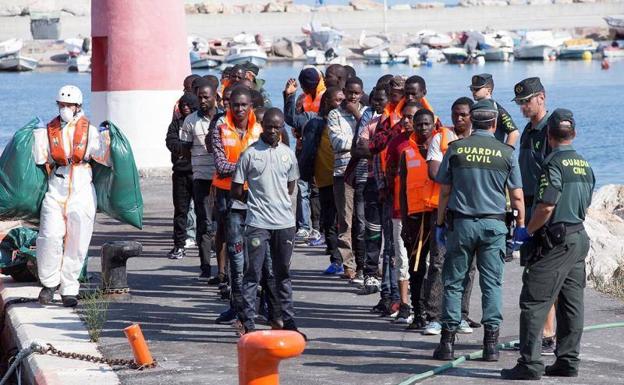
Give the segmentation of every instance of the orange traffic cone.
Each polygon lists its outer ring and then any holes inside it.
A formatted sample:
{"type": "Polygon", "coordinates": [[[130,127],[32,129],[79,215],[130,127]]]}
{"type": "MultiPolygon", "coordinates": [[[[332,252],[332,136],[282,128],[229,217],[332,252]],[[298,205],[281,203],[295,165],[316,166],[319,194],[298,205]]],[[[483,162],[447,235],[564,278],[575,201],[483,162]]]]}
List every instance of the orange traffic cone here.
{"type": "Polygon", "coordinates": [[[239,340],[238,345],[239,375],[239,385],[279,385],[279,376],[278,367],[281,360],[297,356],[301,354],[305,347],[305,341],[301,334],[294,331],[277,330],[256,331],[245,335],[239,340]]]}
{"type": "Polygon", "coordinates": [[[154,361],[143,335],[139,325],[138,324],[134,324],[124,329],[124,332],[129,342],[133,352],[136,364],[140,366],[144,366],[151,365],[154,361]]]}

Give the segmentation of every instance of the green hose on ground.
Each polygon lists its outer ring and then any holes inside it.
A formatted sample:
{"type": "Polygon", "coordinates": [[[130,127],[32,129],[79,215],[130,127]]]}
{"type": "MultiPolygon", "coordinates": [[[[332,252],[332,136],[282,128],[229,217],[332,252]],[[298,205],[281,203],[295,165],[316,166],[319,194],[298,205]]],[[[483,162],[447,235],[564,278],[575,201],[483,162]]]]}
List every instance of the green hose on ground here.
{"type": "MultiPolygon", "coordinates": [[[[454,360],[443,365],[439,366],[432,370],[417,374],[399,383],[398,385],[410,385],[428,378],[460,365],[467,360],[475,360],[481,358],[483,351],[479,350],[462,356],[454,360]]],[[[624,322],[619,322],[615,323],[608,323],[588,326],[584,328],[584,332],[606,329],[624,327],[624,322]]],[[[511,342],[503,343],[498,345],[499,349],[504,349],[513,347],[515,344],[519,343],[519,339],[511,342]]]]}

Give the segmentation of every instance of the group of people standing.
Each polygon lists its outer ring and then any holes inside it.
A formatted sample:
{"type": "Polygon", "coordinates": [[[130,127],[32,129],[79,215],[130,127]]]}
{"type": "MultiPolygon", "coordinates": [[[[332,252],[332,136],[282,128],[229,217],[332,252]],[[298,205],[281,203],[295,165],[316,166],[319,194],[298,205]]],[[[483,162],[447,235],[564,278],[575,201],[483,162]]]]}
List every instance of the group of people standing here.
{"type": "Polygon", "coordinates": [[[240,334],[254,332],[259,312],[273,328],[296,330],[289,268],[295,243],[324,246],[330,262],[322,274],[338,276],[358,286],[360,295],[379,294],[380,300],[371,310],[425,334],[441,336],[433,358],[453,360],[455,333],[469,333],[484,324],[483,359],[497,362],[499,329],[502,321],[502,281],[505,261],[513,260],[512,251],[520,248],[521,262],[525,267],[521,297],[520,358],[517,366],[500,374],[507,379],[538,379],[543,375],[577,375],[582,322],[584,263],[589,241],[582,225],[595,182],[591,167],[571,146],[576,133],[574,115],[567,109],[546,110],[546,93],[539,77],[525,78],[514,87],[515,101],[529,122],[521,135],[506,109],[492,98],[495,83],[489,73],[474,75],[469,86],[473,98],[460,97],[451,104],[452,126],[443,125],[427,99],[427,84],[421,76],[383,75],[366,94],[364,84],[351,66],[329,65],[324,73],[312,66],[305,67],[296,79],[288,79],[283,92],[283,110],[272,107],[255,65],[248,63],[225,69],[221,78],[192,75],[184,80],[184,94],[177,103],[166,139],[173,161],[174,245],[169,258],[183,258],[189,208],[192,199],[197,220],[196,239],[200,257],[200,277],[219,287],[222,298],[229,300],[229,308],[218,316],[216,323],[235,323],[240,334]],[[482,293],[482,323],[469,319],[469,299],[477,269],[482,293]],[[545,368],[539,356],[550,351],[558,357],[554,365],[545,368]],[[210,258],[214,252],[217,262],[216,275],[211,271],[210,258]],[[290,150],[289,137],[296,140],[295,151],[290,150]],[[292,127],[290,136],[284,125],[292,127]]]}

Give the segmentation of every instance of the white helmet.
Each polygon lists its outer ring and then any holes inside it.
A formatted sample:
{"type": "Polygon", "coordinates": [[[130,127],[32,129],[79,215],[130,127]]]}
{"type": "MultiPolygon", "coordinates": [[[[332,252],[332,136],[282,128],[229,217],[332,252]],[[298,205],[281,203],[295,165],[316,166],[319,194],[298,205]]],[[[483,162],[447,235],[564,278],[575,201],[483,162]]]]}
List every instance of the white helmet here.
{"type": "Polygon", "coordinates": [[[56,101],[59,102],[70,103],[75,104],[82,105],[83,101],[82,91],[78,87],[71,85],[66,85],[61,87],[58,92],[56,101]]]}

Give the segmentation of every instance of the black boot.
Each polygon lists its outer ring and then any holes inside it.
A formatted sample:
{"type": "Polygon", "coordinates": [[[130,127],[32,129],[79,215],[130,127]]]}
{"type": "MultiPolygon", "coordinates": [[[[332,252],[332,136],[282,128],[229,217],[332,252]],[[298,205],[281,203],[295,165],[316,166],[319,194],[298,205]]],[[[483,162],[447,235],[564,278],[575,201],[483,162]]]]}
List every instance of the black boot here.
{"type": "Polygon", "coordinates": [[[38,296],[38,300],[40,304],[45,305],[51,303],[53,299],[54,294],[56,290],[56,288],[43,287],[38,296]]]}
{"type": "Polygon", "coordinates": [[[62,298],[62,302],[64,307],[76,307],[78,303],[77,297],[72,295],[67,295],[65,296],[61,296],[62,298]]]}
{"type": "Polygon", "coordinates": [[[456,332],[448,329],[443,328],[441,332],[441,337],[440,342],[438,346],[435,350],[433,356],[434,359],[441,360],[449,361],[454,359],[454,348],[455,336],[456,332]]]}
{"type": "Polygon", "coordinates": [[[501,369],[501,378],[508,380],[540,380],[542,376],[530,370],[524,365],[517,364],[516,366],[510,369],[501,369]]]}
{"type": "Polygon", "coordinates": [[[499,333],[499,329],[486,326],[484,329],[483,348],[483,352],[482,359],[485,361],[498,361],[499,359],[498,341],[499,333]]]}
{"type": "Polygon", "coordinates": [[[578,369],[571,367],[570,365],[559,360],[556,360],[553,365],[547,366],[545,368],[545,376],[569,377],[578,377],[578,369]]]}

